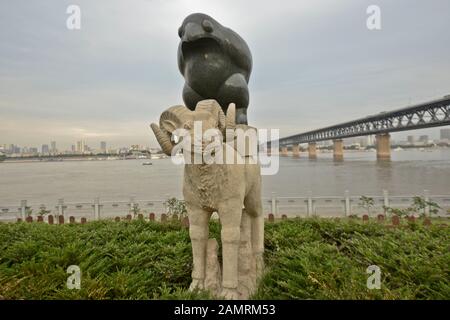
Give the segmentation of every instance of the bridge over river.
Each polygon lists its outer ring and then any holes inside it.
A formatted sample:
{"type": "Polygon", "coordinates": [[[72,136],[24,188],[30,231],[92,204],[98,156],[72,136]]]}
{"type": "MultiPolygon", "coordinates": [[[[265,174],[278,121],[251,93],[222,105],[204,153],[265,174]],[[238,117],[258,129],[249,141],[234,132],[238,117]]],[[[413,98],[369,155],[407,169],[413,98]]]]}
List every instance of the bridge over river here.
{"type": "Polygon", "coordinates": [[[278,139],[281,155],[287,156],[288,152],[288,148],[291,148],[294,157],[299,156],[300,150],[299,144],[308,143],[308,153],[310,158],[317,158],[316,143],[317,141],[333,140],[333,154],[335,159],[339,160],[343,159],[343,138],[371,135],[376,135],[377,159],[390,159],[390,132],[394,132],[419,129],[433,127],[450,125],[450,94],[443,98],[387,112],[381,112],[378,114],[335,125],[278,139]]]}

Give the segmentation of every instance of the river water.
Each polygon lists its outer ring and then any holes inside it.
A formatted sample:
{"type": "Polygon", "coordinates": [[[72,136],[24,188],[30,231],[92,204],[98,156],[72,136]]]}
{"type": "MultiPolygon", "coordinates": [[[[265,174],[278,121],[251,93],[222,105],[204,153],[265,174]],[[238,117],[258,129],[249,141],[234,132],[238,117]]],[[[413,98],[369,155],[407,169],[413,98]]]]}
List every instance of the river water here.
{"type": "MultiPolygon", "coordinates": [[[[316,196],[342,196],[347,189],[351,195],[381,195],[384,188],[394,195],[422,194],[425,189],[435,195],[450,195],[450,148],[428,151],[412,150],[392,151],[392,160],[388,162],[376,162],[376,153],[359,151],[354,152],[346,151],[344,162],[333,162],[331,153],[318,153],[318,160],[309,160],[304,152],[300,158],[281,157],[279,172],[272,176],[263,176],[263,197],[270,197],[273,191],[279,196],[305,196],[310,193],[316,196]]],[[[0,163],[0,205],[18,205],[23,198],[30,203],[55,203],[60,197],[70,202],[91,201],[98,196],[102,200],[127,200],[131,196],[141,199],[157,200],[172,196],[181,197],[181,191],[183,167],[172,164],[170,159],[152,160],[153,166],[142,166],[143,160],[38,162],[30,163],[0,163]]]]}

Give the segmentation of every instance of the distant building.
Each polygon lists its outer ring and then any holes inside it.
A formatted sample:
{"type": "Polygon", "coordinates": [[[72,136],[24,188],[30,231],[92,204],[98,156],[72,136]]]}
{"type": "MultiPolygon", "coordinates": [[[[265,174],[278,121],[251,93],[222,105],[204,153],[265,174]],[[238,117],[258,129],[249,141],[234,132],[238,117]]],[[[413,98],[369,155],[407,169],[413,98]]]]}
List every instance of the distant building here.
{"type": "Polygon", "coordinates": [[[83,153],[86,151],[86,146],[85,141],[81,140],[79,141],[77,141],[77,143],[76,152],[83,153]]]}
{"type": "Polygon", "coordinates": [[[32,147],[29,148],[29,153],[36,154],[38,153],[38,148],[32,147]]]}
{"type": "Polygon", "coordinates": [[[51,141],[51,151],[52,153],[56,153],[57,152],[56,145],[56,141],[51,141]]]}
{"type": "Polygon", "coordinates": [[[43,144],[41,149],[41,153],[44,154],[49,154],[49,146],[47,144],[43,144]]]}
{"type": "Polygon", "coordinates": [[[428,135],[422,135],[419,137],[419,141],[425,144],[428,144],[429,140],[429,139],[428,135]]]}
{"type": "Polygon", "coordinates": [[[443,140],[450,140],[450,129],[446,129],[448,128],[444,129],[440,129],[440,139],[443,140]]]}
{"type": "Polygon", "coordinates": [[[367,138],[367,146],[371,146],[375,145],[375,136],[373,135],[368,135],[367,138]]]}
{"type": "Polygon", "coordinates": [[[407,135],[407,142],[412,145],[414,145],[415,141],[415,137],[413,135],[409,135],[408,137],[407,135]]]}
{"type": "Polygon", "coordinates": [[[71,145],[71,152],[74,153],[76,152],[76,146],[75,145],[71,145]]]}
{"type": "Polygon", "coordinates": [[[106,153],[107,146],[106,141],[101,141],[100,144],[100,148],[101,152],[106,153]]]}
{"type": "Polygon", "coordinates": [[[141,150],[141,146],[139,145],[131,145],[131,146],[130,150],[133,151],[137,151],[141,150]]]}

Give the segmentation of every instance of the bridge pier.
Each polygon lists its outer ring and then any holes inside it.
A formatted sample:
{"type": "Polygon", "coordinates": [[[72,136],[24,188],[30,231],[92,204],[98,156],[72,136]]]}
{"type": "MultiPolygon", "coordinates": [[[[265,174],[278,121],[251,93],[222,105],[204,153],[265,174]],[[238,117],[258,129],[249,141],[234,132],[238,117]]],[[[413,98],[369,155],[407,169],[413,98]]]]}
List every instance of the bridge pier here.
{"type": "Polygon", "coordinates": [[[294,158],[299,158],[300,156],[300,148],[298,144],[294,145],[292,147],[292,153],[294,158]]]}
{"type": "Polygon", "coordinates": [[[376,141],[377,159],[382,160],[390,160],[391,153],[390,146],[390,134],[388,133],[383,133],[381,134],[377,134],[376,137],[376,141]]]}
{"type": "Polygon", "coordinates": [[[286,147],[281,147],[281,156],[288,156],[288,148],[286,147]]]}
{"type": "Polygon", "coordinates": [[[310,142],[308,145],[308,151],[309,159],[316,159],[317,157],[316,146],[316,142],[310,142]]]}
{"type": "Polygon", "coordinates": [[[333,156],[334,160],[338,161],[342,161],[344,156],[343,155],[343,140],[341,139],[335,139],[337,140],[333,140],[333,156]]]}

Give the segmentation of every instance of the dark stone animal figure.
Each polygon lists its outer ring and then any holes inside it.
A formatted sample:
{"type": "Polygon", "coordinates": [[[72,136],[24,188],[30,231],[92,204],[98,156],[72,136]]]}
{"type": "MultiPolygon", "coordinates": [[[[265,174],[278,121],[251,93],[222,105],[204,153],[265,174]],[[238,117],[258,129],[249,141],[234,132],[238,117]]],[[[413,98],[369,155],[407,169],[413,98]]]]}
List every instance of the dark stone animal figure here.
{"type": "Polygon", "coordinates": [[[179,69],[185,80],[183,91],[183,99],[185,104],[190,110],[194,110],[198,102],[207,99],[214,99],[218,102],[225,114],[230,103],[236,103],[236,124],[247,124],[247,108],[249,104],[249,98],[248,83],[252,67],[252,57],[249,48],[244,40],[236,33],[230,29],[223,26],[208,15],[200,13],[194,13],[185,18],[179,30],[180,43],[178,49],[178,63],[179,69]]]}

